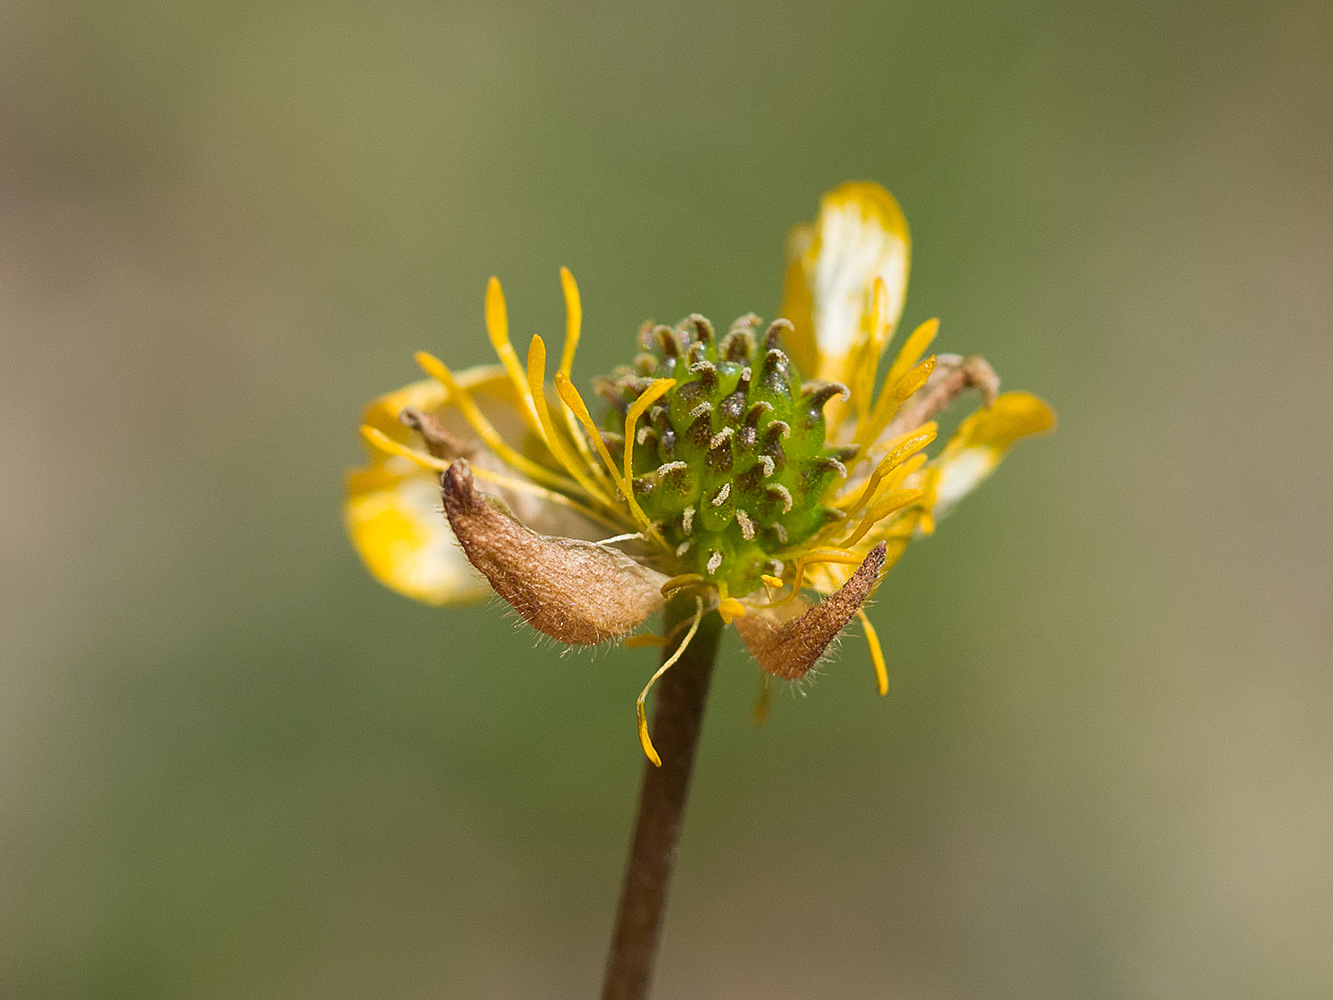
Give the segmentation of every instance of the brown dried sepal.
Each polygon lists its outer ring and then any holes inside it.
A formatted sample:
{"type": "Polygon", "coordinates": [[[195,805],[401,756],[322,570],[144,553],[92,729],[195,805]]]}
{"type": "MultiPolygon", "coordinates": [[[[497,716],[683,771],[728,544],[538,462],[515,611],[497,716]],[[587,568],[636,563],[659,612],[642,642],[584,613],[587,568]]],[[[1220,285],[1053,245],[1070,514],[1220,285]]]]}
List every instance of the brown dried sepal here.
{"type": "Polygon", "coordinates": [[[979,355],[965,357],[949,354],[937,355],[936,366],[923,386],[904,403],[883,433],[882,439],[890,441],[923,425],[945,409],[967,389],[976,388],[982,392],[985,407],[993,405],[999,390],[999,376],[985,358],[979,355]]]}
{"type": "Polygon", "coordinates": [[[873,589],[885,562],[886,546],[883,541],[872,549],[855,572],[837,591],[799,616],[781,623],[759,614],[737,617],[733,623],[749,650],[767,673],[789,680],[803,677],[820,659],[829,645],[862,605],[873,589]]]}
{"type": "Polygon", "coordinates": [[[478,492],[468,461],[458,458],[442,476],[442,495],[448,520],[469,561],[486,576],[494,589],[534,628],[568,644],[590,645],[613,639],[633,629],[665,603],[660,589],[667,577],[640,565],[623,553],[602,544],[561,537],[539,535],[517,522],[500,499],[478,492]]]}

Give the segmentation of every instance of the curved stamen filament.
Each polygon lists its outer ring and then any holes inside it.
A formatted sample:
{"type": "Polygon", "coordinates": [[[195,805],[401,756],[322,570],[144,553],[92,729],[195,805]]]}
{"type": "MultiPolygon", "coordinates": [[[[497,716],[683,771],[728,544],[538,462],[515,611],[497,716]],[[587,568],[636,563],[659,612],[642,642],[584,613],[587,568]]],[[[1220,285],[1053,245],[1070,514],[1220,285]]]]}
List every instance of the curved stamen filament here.
{"type": "Polygon", "coordinates": [[[626,484],[632,487],[633,475],[633,467],[632,462],[637,422],[644,412],[659,398],[676,384],[676,379],[664,378],[655,381],[636,399],[627,412],[625,423],[623,466],[623,476],[626,484]]]}
{"type": "Polygon", "coordinates": [[[807,565],[822,563],[835,563],[853,565],[858,565],[863,561],[863,557],[842,548],[831,548],[827,549],[814,549],[797,559],[791,594],[774,602],[758,606],[762,608],[774,608],[783,606],[795,600],[799,595],[802,586],[807,565]]]}
{"type": "Polygon", "coordinates": [[[571,453],[565,441],[556,430],[551,420],[544,389],[546,354],[544,343],[540,336],[534,336],[530,344],[527,361],[527,383],[542,434],[549,448],[560,463],[589,494],[594,499],[608,506],[615,507],[612,499],[603,492],[587,471],[588,466],[571,453]]]}
{"type": "Polygon", "coordinates": [[[886,696],[889,686],[886,666],[880,642],[876,631],[862,608],[858,608],[856,614],[862,625],[876,675],[879,696],[886,696]]]}
{"type": "Polygon", "coordinates": [[[863,448],[856,460],[860,460],[897,411],[902,403],[924,385],[935,366],[936,358],[931,356],[892,383],[888,381],[888,377],[867,423],[857,432],[857,443],[863,448]]]}
{"type": "Polygon", "coordinates": [[[882,278],[875,276],[872,292],[872,307],[867,316],[869,334],[861,360],[852,370],[851,393],[856,406],[858,426],[864,424],[871,410],[871,399],[874,388],[874,380],[881,354],[889,333],[887,289],[882,278]]]}
{"type": "Polygon", "coordinates": [[[890,492],[874,504],[868,509],[856,531],[840,544],[849,547],[856,544],[878,523],[891,514],[921,499],[926,491],[919,489],[903,489],[890,492]]]}
{"type": "Polygon", "coordinates": [[[574,481],[553,472],[519,453],[504,441],[494,427],[481,411],[467,390],[461,387],[447,366],[437,358],[427,352],[419,351],[415,356],[418,363],[427,373],[442,383],[450,394],[450,400],[460,411],[482,440],[504,461],[516,470],[558,491],[583,493],[582,488],[574,481]]]}
{"type": "Polygon", "coordinates": [[[703,600],[700,596],[696,601],[697,607],[688,631],[678,647],[653,675],[637,699],[636,710],[638,733],[644,753],[655,766],[661,767],[661,760],[652,743],[649,735],[646,718],[645,701],[650,690],[659,678],[681,658],[697,632],[704,612],[703,600]]]}
{"type": "Polygon", "coordinates": [[[490,341],[524,406],[523,417],[531,428],[540,434],[541,430],[533,397],[510,339],[506,305],[498,277],[492,276],[489,280],[485,296],[485,323],[490,341]]]}
{"type": "Polygon", "coordinates": [[[610,474],[621,492],[635,522],[655,544],[665,548],[665,543],[651,522],[643,512],[633,495],[632,486],[623,479],[593,422],[585,404],[577,390],[563,373],[557,372],[555,380],[558,395],[584,426],[610,474]]]}
{"type": "MultiPolygon", "coordinates": [[[[623,526],[596,511],[561,493],[546,489],[530,482],[503,475],[473,463],[471,469],[477,478],[502,488],[529,495],[564,506],[612,530],[616,530],[623,526]]],[[[368,444],[388,454],[405,457],[427,471],[445,472],[452,463],[416,450],[389,437],[378,429],[367,425],[362,425],[361,434],[368,444]]]]}
{"type": "Polygon", "coordinates": [[[854,499],[849,498],[836,500],[830,505],[839,508],[846,507],[847,516],[853,516],[872,499],[883,478],[907,459],[934,440],[938,432],[938,425],[933,421],[901,436],[890,444],[887,452],[878,464],[863,489],[854,499]]]}
{"type": "MultiPolygon", "coordinates": [[[[571,272],[565,267],[561,267],[560,275],[566,313],[566,326],[559,370],[566,378],[570,377],[574,357],[581,335],[582,310],[579,289],[571,272]]],[[[611,481],[604,470],[594,458],[578,420],[572,411],[565,407],[563,411],[564,420],[577,450],[593,477],[603,486],[609,488],[611,481]]]]}

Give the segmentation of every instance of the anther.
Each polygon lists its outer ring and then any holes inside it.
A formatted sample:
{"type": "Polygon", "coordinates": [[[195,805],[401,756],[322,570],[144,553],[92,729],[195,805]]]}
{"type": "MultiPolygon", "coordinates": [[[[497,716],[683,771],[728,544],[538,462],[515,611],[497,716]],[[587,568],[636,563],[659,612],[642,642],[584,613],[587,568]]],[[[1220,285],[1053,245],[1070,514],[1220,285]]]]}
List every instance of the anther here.
{"type": "Polygon", "coordinates": [[[817,413],[835,396],[840,396],[845,400],[849,398],[850,393],[846,386],[837,382],[831,382],[805,389],[803,393],[803,401],[813,413],[817,413]]]}
{"type": "Polygon", "coordinates": [[[686,540],[676,547],[675,554],[678,558],[683,557],[694,543],[694,539],[692,538],[686,540]]]}
{"type": "Polygon", "coordinates": [[[690,534],[692,531],[693,521],[695,514],[695,508],[691,506],[684,509],[682,516],[682,529],[685,534],[690,534]]]}
{"type": "Polygon", "coordinates": [[[689,416],[692,420],[696,420],[702,416],[711,413],[713,406],[711,402],[707,401],[703,401],[690,411],[689,416]]]}
{"type": "Polygon", "coordinates": [[[710,448],[716,448],[729,438],[734,434],[734,429],[728,426],[724,428],[713,437],[710,442],[710,448]]]}
{"type": "Polygon", "coordinates": [[[772,457],[767,455],[760,455],[759,462],[764,469],[763,478],[771,478],[775,473],[776,469],[776,465],[772,457]]]}
{"type": "Polygon", "coordinates": [[[729,482],[723,484],[709,501],[712,506],[716,507],[720,507],[728,500],[731,490],[731,483],[729,482]]]}
{"type": "Polygon", "coordinates": [[[724,557],[723,552],[716,550],[711,550],[709,558],[706,565],[707,572],[711,575],[715,575],[722,564],[724,557]]]}
{"type": "Polygon", "coordinates": [[[664,357],[677,357],[680,353],[680,344],[674,329],[664,325],[660,325],[654,328],[652,332],[659,342],[664,357]]]}

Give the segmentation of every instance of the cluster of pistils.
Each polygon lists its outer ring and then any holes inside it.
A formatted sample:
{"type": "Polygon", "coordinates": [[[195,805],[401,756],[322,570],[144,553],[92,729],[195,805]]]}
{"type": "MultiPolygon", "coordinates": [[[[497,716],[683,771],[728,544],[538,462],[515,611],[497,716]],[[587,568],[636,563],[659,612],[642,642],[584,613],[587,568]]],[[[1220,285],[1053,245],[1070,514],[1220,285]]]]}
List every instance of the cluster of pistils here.
{"type": "MultiPolygon", "coordinates": [[[[605,426],[623,428],[639,397],[662,378],[676,383],[644,410],[633,432],[632,486],[636,500],[674,554],[679,572],[696,574],[730,594],[748,594],[760,588],[763,576],[782,573],[781,553],[809,539],[842,514],[820,502],[831,486],[845,479],[850,450],[827,445],[824,406],[847,391],[838,383],[804,382],[782,343],[791,326],[781,319],[762,330],[758,316],[744,316],[720,337],[706,318],[694,314],[675,326],[646,326],[639,335],[642,351],[631,365],[597,381],[597,393],[611,404],[605,426]]],[[[623,435],[605,435],[613,452],[624,445],[623,435]]]]}

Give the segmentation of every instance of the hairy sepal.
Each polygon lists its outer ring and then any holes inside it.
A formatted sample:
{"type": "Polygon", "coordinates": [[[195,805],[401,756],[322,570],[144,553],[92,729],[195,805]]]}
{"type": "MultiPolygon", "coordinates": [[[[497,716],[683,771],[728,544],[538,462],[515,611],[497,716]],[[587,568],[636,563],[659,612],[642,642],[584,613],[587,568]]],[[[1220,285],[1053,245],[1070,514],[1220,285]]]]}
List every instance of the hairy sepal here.
{"type": "Polygon", "coordinates": [[[500,499],[478,491],[468,461],[458,458],[442,476],[442,496],[448,521],[470,562],[487,578],[494,590],[537,630],[568,644],[593,645],[623,636],[664,604],[661,587],[667,578],[607,545],[563,537],[538,535],[518,522],[500,499]]]}
{"type": "Polygon", "coordinates": [[[821,602],[798,615],[783,621],[779,615],[758,613],[736,618],[733,623],[749,650],[765,671],[778,677],[791,680],[802,678],[821,658],[829,646],[873,591],[885,561],[886,547],[882,541],[872,549],[852,576],[836,591],[821,602]]]}

